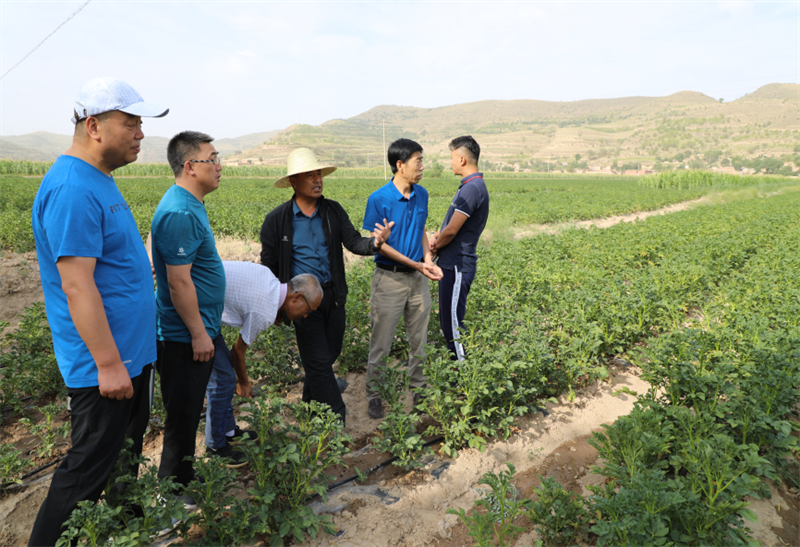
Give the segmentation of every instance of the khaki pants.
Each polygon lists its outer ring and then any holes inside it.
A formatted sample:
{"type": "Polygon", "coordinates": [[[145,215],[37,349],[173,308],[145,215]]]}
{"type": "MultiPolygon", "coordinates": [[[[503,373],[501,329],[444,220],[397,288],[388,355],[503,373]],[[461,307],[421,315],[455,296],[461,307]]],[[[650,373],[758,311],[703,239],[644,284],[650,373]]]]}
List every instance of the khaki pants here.
{"type": "Polygon", "coordinates": [[[379,373],[384,365],[384,358],[389,355],[393,337],[401,316],[404,320],[409,346],[408,370],[411,387],[423,387],[425,383],[421,363],[425,354],[423,347],[427,342],[427,332],[431,306],[431,300],[428,279],[419,272],[407,273],[399,273],[376,268],[371,283],[371,330],[366,389],[368,399],[379,397],[374,384],[380,377],[379,373]]]}

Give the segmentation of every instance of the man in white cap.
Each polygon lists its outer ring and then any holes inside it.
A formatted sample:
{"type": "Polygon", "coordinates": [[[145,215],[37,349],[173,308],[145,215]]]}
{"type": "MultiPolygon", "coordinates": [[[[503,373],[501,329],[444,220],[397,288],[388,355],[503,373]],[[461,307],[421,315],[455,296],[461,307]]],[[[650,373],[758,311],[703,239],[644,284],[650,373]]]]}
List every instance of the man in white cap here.
{"type": "Polygon", "coordinates": [[[383,225],[376,223],[371,237],[363,237],[354,227],[347,214],[340,204],[322,197],[323,177],[335,171],[337,167],[319,164],[312,150],[299,147],[287,157],[287,175],[274,182],[276,188],[293,187],[294,193],[291,199],[268,213],[262,226],[260,237],[262,245],[261,260],[283,283],[300,273],[310,273],[319,279],[324,289],[322,304],[306,318],[294,321],[298,347],[305,374],[302,401],[315,400],[326,404],[345,421],[346,410],[332,368],[341,351],[346,320],[345,304],[348,291],[345,278],[342,245],[355,254],[374,255],[389,237],[394,223],[383,219],[383,225]]]}
{"type": "MultiPolygon", "coordinates": [[[[81,500],[97,500],[104,489],[126,438],[133,439],[132,453],[140,455],[152,398],[152,364],[156,359],[155,302],[150,264],[133,216],[110,172],[136,160],[142,139],[141,117],[163,117],[169,110],[148,103],[127,83],[111,78],[98,78],[87,83],[78,94],[72,120],[75,126],[72,146],[56,160],[42,181],[33,204],[32,221],[48,320],[51,328],[57,361],[68,390],[72,429],[72,445],[54,475],[46,499],[41,506],[28,545],[51,546],[58,540],[64,523],[81,500]]],[[[135,476],[138,466],[129,469],[135,476]]]]}

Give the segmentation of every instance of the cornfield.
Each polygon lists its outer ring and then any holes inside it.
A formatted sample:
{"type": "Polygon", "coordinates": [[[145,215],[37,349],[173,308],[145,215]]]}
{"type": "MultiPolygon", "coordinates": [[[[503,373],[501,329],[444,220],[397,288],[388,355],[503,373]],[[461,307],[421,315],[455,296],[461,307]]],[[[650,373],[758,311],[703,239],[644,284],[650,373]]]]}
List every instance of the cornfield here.
{"type": "Polygon", "coordinates": [[[793,180],[787,177],[738,175],[696,170],[684,170],[682,171],[672,171],[643,176],[639,180],[639,186],[647,188],[666,189],[679,189],[683,190],[699,188],[738,188],[750,186],[755,186],[766,183],[785,182],[793,180]]]}

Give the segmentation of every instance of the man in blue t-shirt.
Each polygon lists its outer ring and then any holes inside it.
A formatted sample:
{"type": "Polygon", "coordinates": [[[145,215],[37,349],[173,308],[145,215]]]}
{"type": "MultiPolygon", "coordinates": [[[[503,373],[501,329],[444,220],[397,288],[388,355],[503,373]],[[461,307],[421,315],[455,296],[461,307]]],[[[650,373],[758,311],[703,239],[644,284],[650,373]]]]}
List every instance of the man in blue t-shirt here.
{"type": "Polygon", "coordinates": [[[449,144],[453,173],[462,177],[459,187],[445,217],[441,231],[431,236],[430,247],[438,256],[437,264],[443,269],[443,277],[439,284],[439,314],[441,328],[454,359],[463,360],[465,355],[463,346],[459,340],[459,330],[463,330],[467,297],[476,272],[477,260],[476,248],[489,214],[489,196],[482,173],[477,170],[481,147],[471,136],[462,136],[452,140],[449,144]]]}
{"type": "MultiPolygon", "coordinates": [[[[72,146],[50,167],[37,192],[32,211],[32,222],[48,320],[52,331],[55,355],[67,388],[71,412],[72,446],[56,471],[33,528],[28,545],[55,545],[63,530],[62,526],[81,500],[96,501],[106,486],[126,437],[132,439],[131,453],[141,454],[143,435],[147,426],[152,395],[152,364],[156,358],[153,283],[148,259],[134,218],[110,172],[136,160],[142,138],[141,117],[161,117],[169,111],[148,103],[127,83],[110,78],[98,78],[85,84],[76,99],[72,121],[75,125],[72,146]]],[[[132,465],[127,471],[136,476],[139,465],[132,465]]]]}
{"type": "MultiPolygon", "coordinates": [[[[394,175],[391,181],[371,194],[368,199],[362,229],[366,229],[383,219],[392,219],[395,223],[390,236],[375,258],[375,269],[371,285],[371,330],[366,387],[369,416],[373,419],[383,418],[382,401],[378,395],[376,382],[380,379],[385,357],[389,355],[393,337],[401,316],[403,317],[409,344],[409,365],[410,387],[415,388],[425,387],[425,380],[421,366],[425,346],[431,305],[428,279],[439,280],[442,272],[432,261],[433,255],[429,246],[425,229],[428,211],[428,192],[418,184],[422,177],[424,168],[421,145],[409,139],[399,139],[391,144],[388,150],[388,161],[394,175]]],[[[414,393],[415,403],[419,396],[414,393]]]]}
{"type": "MultiPolygon", "coordinates": [[[[192,463],[183,459],[194,455],[196,435],[206,389],[212,369],[215,347],[221,339],[221,322],[226,284],[223,264],[218,254],[204,204],[204,197],[219,187],[221,169],[220,159],[210,136],[187,130],[170,139],[167,151],[168,160],[176,178],[175,184],[167,190],[156,210],[151,225],[153,262],[157,283],[156,291],[158,354],[156,366],[159,374],[166,413],[163,450],[158,474],[161,478],[169,476],[185,486],[195,478],[192,463]]],[[[193,508],[195,500],[183,493],[181,497],[187,508],[193,508]]]]}

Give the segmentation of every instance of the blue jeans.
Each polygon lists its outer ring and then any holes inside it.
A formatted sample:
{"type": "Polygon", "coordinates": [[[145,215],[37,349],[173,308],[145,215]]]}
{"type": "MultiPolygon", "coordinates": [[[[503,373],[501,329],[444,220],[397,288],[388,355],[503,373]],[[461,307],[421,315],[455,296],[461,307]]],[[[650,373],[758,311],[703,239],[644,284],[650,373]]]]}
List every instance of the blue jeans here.
{"type": "Polygon", "coordinates": [[[232,400],[236,386],[236,376],[232,363],[231,353],[222,335],[214,339],[215,347],[215,355],[212,369],[206,392],[207,406],[205,434],[205,444],[216,451],[227,445],[226,432],[234,430],[236,426],[232,405],[232,400]]]}

